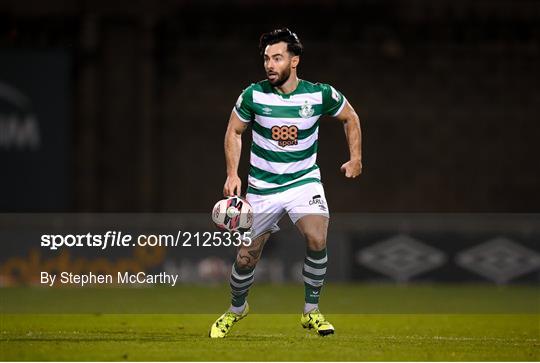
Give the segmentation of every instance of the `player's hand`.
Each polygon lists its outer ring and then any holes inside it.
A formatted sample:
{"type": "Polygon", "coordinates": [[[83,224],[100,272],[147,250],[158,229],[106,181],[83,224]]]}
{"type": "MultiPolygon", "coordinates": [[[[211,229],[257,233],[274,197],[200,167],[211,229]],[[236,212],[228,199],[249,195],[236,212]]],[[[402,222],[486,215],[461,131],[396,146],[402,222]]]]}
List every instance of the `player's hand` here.
{"type": "Polygon", "coordinates": [[[362,170],[362,164],[361,160],[357,159],[353,159],[345,163],[341,166],[340,170],[346,174],[344,175],[348,178],[355,178],[361,174],[362,170]]]}
{"type": "Polygon", "coordinates": [[[236,195],[240,195],[241,193],[241,179],[237,176],[228,176],[224,185],[223,191],[223,195],[226,197],[236,195]]]}

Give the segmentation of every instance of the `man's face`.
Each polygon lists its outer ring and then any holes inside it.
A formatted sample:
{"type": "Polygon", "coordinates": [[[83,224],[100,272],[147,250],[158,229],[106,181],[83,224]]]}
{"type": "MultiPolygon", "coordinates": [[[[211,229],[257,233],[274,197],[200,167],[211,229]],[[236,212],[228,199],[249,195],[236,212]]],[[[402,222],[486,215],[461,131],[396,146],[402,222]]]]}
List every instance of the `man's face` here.
{"type": "Polygon", "coordinates": [[[291,55],[287,50],[287,43],[283,42],[278,43],[267,46],[264,53],[264,66],[268,80],[272,86],[277,87],[281,86],[289,79],[292,67],[296,65],[298,61],[296,56],[291,57],[291,55]]]}

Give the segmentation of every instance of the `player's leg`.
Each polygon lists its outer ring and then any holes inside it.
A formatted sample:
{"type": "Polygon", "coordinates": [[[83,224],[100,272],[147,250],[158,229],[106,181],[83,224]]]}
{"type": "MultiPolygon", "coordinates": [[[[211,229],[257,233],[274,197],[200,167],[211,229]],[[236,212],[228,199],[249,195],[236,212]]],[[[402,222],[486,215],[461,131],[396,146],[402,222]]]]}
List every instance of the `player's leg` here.
{"type": "Polygon", "coordinates": [[[334,334],[334,327],[324,317],[320,312],[318,306],[322,288],[326,274],[328,260],[326,247],[329,218],[328,208],[322,184],[312,183],[295,189],[295,196],[287,205],[287,210],[291,219],[305,239],[306,247],[303,269],[303,275],[305,290],[305,299],[304,310],[301,321],[303,327],[316,330],[318,334],[323,335],[334,334]]]}
{"type": "Polygon", "coordinates": [[[252,240],[251,244],[249,246],[243,245],[238,249],[236,260],[233,265],[230,278],[230,283],[232,298],[229,310],[237,314],[241,314],[245,309],[247,303],[246,298],[249,292],[249,289],[253,283],[254,279],[254,272],[256,265],[260,259],[264,246],[270,235],[270,232],[266,232],[252,240]]]}
{"type": "Polygon", "coordinates": [[[296,225],[304,237],[306,242],[306,254],[303,267],[303,275],[305,290],[305,298],[304,311],[301,319],[301,323],[304,328],[310,329],[314,329],[319,335],[324,336],[334,333],[334,328],[332,324],[328,322],[319,309],[319,302],[320,294],[324,281],[328,260],[326,249],[326,242],[328,223],[328,217],[319,215],[305,215],[298,220],[296,225]]]}
{"type": "Polygon", "coordinates": [[[230,279],[231,295],[232,295],[230,309],[219,317],[210,328],[210,337],[215,338],[222,338],[227,335],[235,323],[246,316],[249,311],[249,306],[246,300],[250,288],[254,281],[255,269],[257,263],[260,259],[264,245],[268,239],[271,233],[279,231],[277,223],[285,213],[284,209],[281,205],[277,197],[274,201],[272,196],[261,196],[248,194],[247,199],[254,211],[254,220],[252,228],[252,240],[249,245],[245,244],[240,247],[237,253],[236,259],[232,267],[230,279]]]}
{"type": "Polygon", "coordinates": [[[237,255],[236,260],[233,265],[230,278],[230,283],[232,299],[230,308],[214,322],[210,329],[209,334],[211,338],[224,338],[229,332],[235,323],[247,316],[249,310],[249,306],[246,300],[249,290],[254,280],[254,271],[257,263],[260,259],[264,245],[270,236],[270,232],[267,232],[253,239],[249,246],[242,245],[239,249],[237,255]]]}
{"type": "Polygon", "coordinates": [[[304,313],[318,308],[320,294],[324,281],[328,260],[326,250],[326,243],[328,224],[329,219],[325,216],[312,214],[303,216],[297,221],[296,225],[305,239],[306,247],[306,254],[304,259],[303,272],[302,270],[305,288],[305,300],[304,313]]]}

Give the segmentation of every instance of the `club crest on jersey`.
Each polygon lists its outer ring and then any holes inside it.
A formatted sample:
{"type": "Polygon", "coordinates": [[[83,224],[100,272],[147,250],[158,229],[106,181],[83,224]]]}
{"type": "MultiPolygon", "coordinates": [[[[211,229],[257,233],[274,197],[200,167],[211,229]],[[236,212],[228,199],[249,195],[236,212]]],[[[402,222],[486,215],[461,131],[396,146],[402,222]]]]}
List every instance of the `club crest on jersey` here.
{"type": "Polygon", "coordinates": [[[303,118],[308,118],[312,116],[313,116],[314,112],[313,106],[307,103],[309,102],[305,101],[304,105],[302,105],[300,111],[299,110],[299,115],[303,118]]]}

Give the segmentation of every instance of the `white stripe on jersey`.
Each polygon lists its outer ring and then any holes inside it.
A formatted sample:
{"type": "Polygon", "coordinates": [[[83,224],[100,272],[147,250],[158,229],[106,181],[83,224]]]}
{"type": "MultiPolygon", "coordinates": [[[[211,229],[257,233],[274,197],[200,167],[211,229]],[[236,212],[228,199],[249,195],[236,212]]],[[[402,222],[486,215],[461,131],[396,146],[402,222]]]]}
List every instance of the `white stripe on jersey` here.
{"type": "Polygon", "coordinates": [[[284,184],[279,185],[281,184],[270,183],[253,177],[254,176],[249,175],[248,178],[248,184],[257,188],[258,189],[263,189],[284,186],[293,183],[306,178],[316,178],[320,180],[320,169],[316,168],[318,169],[313,170],[305,175],[301,177],[284,184]]]}
{"type": "Polygon", "coordinates": [[[305,101],[312,105],[318,104],[322,104],[323,102],[322,92],[307,93],[291,95],[289,98],[284,98],[277,94],[273,93],[263,93],[259,91],[253,90],[253,102],[270,106],[300,106],[304,105],[305,101]]]}
{"type": "Polygon", "coordinates": [[[279,146],[277,141],[266,138],[260,135],[254,130],[252,132],[252,141],[259,146],[267,150],[279,152],[284,152],[299,151],[304,150],[310,147],[318,138],[318,128],[316,128],[315,132],[308,137],[307,138],[298,140],[298,145],[279,146]]]}
{"type": "Polygon", "coordinates": [[[297,162],[286,163],[272,162],[266,160],[259,157],[252,152],[250,154],[250,161],[252,165],[260,169],[276,174],[292,173],[306,169],[314,165],[317,157],[317,152],[308,158],[297,162]]]}

